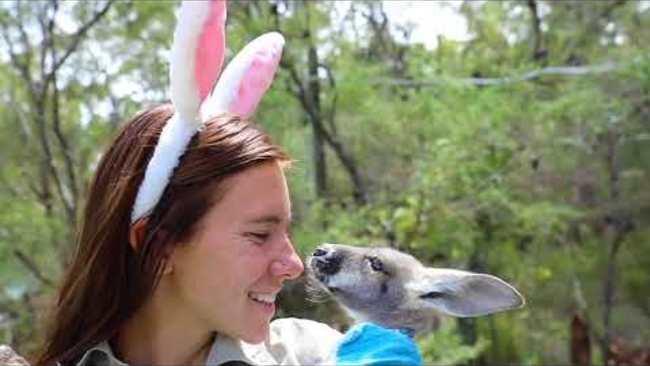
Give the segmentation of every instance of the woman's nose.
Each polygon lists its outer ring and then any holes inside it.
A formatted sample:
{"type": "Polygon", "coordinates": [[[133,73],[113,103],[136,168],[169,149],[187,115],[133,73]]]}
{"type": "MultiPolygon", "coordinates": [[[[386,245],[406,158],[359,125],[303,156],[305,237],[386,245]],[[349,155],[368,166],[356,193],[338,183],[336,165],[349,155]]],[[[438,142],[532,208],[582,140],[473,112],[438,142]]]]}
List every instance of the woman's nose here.
{"type": "Polygon", "coordinates": [[[287,240],[288,247],[283,252],[280,257],[271,264],[271,272],[273,276],[280,277],[284,279],[294,279],[300,276],[300,275],[304,270],[304,266],[301,259],[296,252],[291,242],[287,240]]]}

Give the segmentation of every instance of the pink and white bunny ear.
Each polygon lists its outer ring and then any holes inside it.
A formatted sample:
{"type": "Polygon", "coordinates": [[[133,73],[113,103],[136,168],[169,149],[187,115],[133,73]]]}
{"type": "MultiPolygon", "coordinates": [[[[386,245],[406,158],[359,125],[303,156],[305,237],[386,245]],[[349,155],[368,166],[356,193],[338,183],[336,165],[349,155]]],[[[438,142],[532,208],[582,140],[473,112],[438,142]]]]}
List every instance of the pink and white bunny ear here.
{"type": "Polygon", "coordinates": [[[147,215],[152,211],[160,199],[170,179],[173,172],[192,137],[202,125],[202,121],[199,117],[199,109],[202,101],[209,93],[223,65],[225,42],[226,2],[222,0],[211,0],[209,1],[183,1],[179,12],[170,57],[170,91],[172,102],[175,108],[175,114],[164,126],[153,154],[147,166],[144,178],[139,188],[131,215],[131,223],[147,215]]]}
{"type": "Polygon", "coordinates": [[[197,117],[201,102],[209,93],[221,70],[223,64],[225,47],[225,36],[226,2],[222,0],[210,0],[208,1],[186,1],[181,4],[171,52],[170,77],[170,89],[171,99],[178,114],[185,120],[200,123],[197,117]]]}
{"type": "Polygon", "coordinates": [[[246,118],[253,114],[260,100],[272,82],[280,60],[285,41],[282,35],[276,32],[269,32],[255,39],[246,45],[233,59],[226,67],[212,93],[203,103],[201,107],[201,120],[205,121],[214,116],[227,112],[234,113],[246,118]]]}

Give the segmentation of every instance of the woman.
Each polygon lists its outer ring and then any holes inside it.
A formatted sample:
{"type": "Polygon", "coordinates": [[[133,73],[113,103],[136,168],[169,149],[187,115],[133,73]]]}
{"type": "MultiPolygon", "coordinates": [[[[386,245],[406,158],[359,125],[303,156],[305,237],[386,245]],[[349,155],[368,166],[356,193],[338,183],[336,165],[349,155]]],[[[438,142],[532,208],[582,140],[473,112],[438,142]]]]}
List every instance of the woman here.
{"type": "MultiPolygon", "coordinates": [[[[164,124],[173,114],[172,106],[164,105],[141,113],[126,125],[101,160],[91,187],[81,226],[77,252],[64,279],[48,345],[37,364],[44,365],[58,360],[65,364],[76,364],[85,356],[88,363],[91,349],[106,351],[103,355],[95,351],[95,357],[109,357],[133,364],[195,364],[216,363],[223,357],[243,357],[231,354],[238,350],[233,339],[256,344],[266,340],[274,310],[273,300],[285,280],[297,277],[303,268],[289,238],[290,204],[283,170],[289,163],[289,157],[253,124],[232,116],[222,116],[210,121],[193,139],[156,208],[151,215],[130,225],[129,216],[143,172],[164,124]],[[230,339],[218,339],[215,329],[230,339]],[[225,353],[217,351],[221,345],[225,353]]],[[[338,332],[318,323],[302,321],[295,328],[313,328],[323,351],[338,340],[338,332]]],[[[262,355],[249,363],[262,362],[267,355],[262,355]]],[[[287,331],[286,325],[275,332],[287,331]]]]}
{"type": "MultiPolygon", "coordinates": [[[[220,74],[224,50],[225,2],[218,1],[205,2],[183,2],[171,52],[170,89],[172,104],[147,109],[128,121],[102,158],[91,186],[79,230],[76,253],[63,280],[45,346],[36,365],[156,365],[223,364],[231,361],[249,364],[304,364],[333,363],[333,351],[350,350],[345,362],[377,354],[377,347],[367,352],[366,332],[352,332],[351,341],[337,347],[341,334],[325,325],[308,320],[282,319],[269,323],[275,312],[274,299],[286,280],[298,277],[304,268],[290,241],[291,210],[284,172],[291,159],[262,132],[247,120],[273,78],[285,40],[276,32],[263,35],[245,47],[220,74]]],[[[372,337],[392,339],[381,331],[372,337]]],[[[415,347],[407,340],[407,350],[415,347]]]]}
{"type": "MultiPolygon", "coordinates": [[[[143,111],[126,124],[101,160],[90,188],[74,258],[64,278],[45,347],[35,365],[49,365],[59,362],[64,365],[216,365],[231,361],[253,364],[300,364],[311,365],[330,362],[341,335],[326,325],[307,320],[279,319],[269,324],[275,310],[273,300],[285,280],[297,277],[303,268],[289,238],[291,216],[289,196],[283,171],[290,163],[288,156],[254,125],[237,117],[226,115],[213,119],[194,137],[154,211],[131,225],[129,218],[139,183],[163,126],[174,111],[169,104],[143,111]]],[[[379,347],[374,346],[372,358],[386,360],[379,347]]],[[[346,348],[368,356],[371,350],[360,350],[350,345],[346,348]]],[[[376,337],[390,341],[391,334],[381,333],[376,337]]],[[[399,347],[400,339],[392,338],[399,347]]]]}

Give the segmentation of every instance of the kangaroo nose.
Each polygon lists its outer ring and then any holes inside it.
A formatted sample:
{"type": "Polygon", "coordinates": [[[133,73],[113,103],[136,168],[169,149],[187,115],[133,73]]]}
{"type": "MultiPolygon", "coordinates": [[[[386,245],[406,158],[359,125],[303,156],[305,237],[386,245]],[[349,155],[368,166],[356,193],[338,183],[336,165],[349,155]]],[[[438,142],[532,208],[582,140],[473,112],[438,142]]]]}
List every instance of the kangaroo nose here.
{"type": "Polygon", "coordinates": [[[331,275],[335,274],[341,269],[341,265],[343,257],[340,254],[333,250],[329,250],[326,248],[319,247],[313,252],[312,257],[312,264],[315,268],[315,269],[324,274],[331,275]]]}
{"type": "Polygon", "coordinates": [[[315,257],[324,256],[328,253],[328,251],[322,248],[316,248],[312,255],[315,257]]]}

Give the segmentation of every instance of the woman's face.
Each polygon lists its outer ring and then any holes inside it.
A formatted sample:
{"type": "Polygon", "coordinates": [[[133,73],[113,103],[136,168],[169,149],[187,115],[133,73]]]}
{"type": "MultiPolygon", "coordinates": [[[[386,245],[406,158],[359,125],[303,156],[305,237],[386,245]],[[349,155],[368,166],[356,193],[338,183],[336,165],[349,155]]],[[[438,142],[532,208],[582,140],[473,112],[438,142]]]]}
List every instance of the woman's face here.
{"type": "Polygon", "coordinates": [[[286,181],[281,167],[276,163],[265,163],[246,170],[228,179],[225,193],[200,221],[196,232],[187,242],[177,246],[170,258],[171,271],[166,278],[176,303],[174,307],[177,311],[189,312],[196,323],[218,332],[252,343],[264,341],[269,333],[269,323],[275,312],[275,298],[286,279],[296,278],[303,270],[303,266],[290,241],[291,208],[286,181]]]}

